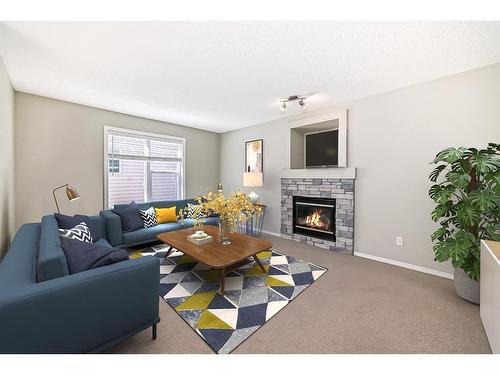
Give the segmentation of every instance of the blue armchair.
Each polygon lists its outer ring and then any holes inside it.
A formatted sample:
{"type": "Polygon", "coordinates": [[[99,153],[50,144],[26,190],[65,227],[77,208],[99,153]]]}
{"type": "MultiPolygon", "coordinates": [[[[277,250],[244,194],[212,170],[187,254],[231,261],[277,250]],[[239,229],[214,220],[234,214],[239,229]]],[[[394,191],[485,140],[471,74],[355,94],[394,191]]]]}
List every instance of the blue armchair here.
{"type": "MultiPolygon", "coordinates": [[[[63,251],[60,245],[55,218],[51,215],[43,218],[41,223],[22,225],[0,266],[0,353],[74,353],[99,352],[120,341],[149,327],[153,327],[153,339],[156,335],[156,325],[159,321],[159,258],[147,257],[125,261],[75,274],[69,275],[63,251]]],[[[105,239],[96,234],[99,244],[110,246],[105,239]]],[[[104,235],[104,224],[98,215],[91,219],[100,222],[104,235]]]]}

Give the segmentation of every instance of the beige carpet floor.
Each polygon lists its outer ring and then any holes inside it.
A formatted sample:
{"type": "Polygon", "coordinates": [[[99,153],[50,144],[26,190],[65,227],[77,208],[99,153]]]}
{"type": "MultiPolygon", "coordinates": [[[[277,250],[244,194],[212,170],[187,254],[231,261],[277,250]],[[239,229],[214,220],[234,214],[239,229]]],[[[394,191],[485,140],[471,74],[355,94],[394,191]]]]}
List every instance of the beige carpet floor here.
{"type": "MultiPolygon", "coordinates": [[[[264,236],[272,241],[276,251],[327,267],[329,271],[306,290],[236,349],[233,353],[491,353],[480,319],[478,306],[464,301],[455,294],[453,281],[357,257],[338,254],[272,236],[264,236]]],[[[167,303],[160,299],[160,311],[161,321],[158,326],[158,339],[152,342],[150,329],[124,341],[108,352],[115,353],[214,353],[208,346],[182,319],[167,303]]]]}

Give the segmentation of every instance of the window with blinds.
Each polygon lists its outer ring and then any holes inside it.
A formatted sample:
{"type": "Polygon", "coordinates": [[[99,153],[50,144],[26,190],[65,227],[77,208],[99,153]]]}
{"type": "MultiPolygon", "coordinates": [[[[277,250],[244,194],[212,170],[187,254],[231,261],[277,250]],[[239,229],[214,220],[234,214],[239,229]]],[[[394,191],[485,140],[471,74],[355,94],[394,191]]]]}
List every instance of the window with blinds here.
{"type": "Polygon", "coordinates": [[[105,185],[107,207],[112,207],[116,204],[128,203],[132,201],[141,202],[184,199],[184,154],[185,140],[181,138],[131,131],[105,128],[105,141],[107,145],[105,153],[106,178],[105,185]]]}

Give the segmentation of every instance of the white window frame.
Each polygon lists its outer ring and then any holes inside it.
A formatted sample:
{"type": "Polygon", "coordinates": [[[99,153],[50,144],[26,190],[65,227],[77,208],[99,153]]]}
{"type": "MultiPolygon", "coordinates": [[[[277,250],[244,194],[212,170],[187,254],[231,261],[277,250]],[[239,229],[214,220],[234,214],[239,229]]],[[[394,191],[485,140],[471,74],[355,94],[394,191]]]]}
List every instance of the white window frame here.
{"type": "Polygon", "coordinates": [[[104,177],[103,192],[103,205],[104,209],[108,209],[108,175],[109,171],[108,152],[108,136],[110,132],[122,133],[125,135],[135,135],[147,137],[160,140],[173,140],[178,142],[182,142],[183,147],[182,162],[182,172],[181,199],[185,199],[186,189],[186,182],[187,178],[186,173],[186,139],[182,137],[173,136],[162,134],[145,132],[141,131],[123,128],[108,126],[104,126],[104,142],[103,148],[104,152],[103,157],[103,173],[104,177]]]}

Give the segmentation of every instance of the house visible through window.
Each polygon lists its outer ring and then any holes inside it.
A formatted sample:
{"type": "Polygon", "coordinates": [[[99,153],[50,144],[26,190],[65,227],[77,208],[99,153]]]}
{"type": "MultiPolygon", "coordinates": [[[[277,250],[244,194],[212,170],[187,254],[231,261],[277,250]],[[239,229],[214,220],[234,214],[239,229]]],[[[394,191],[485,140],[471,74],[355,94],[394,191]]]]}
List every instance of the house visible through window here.
{"type": "Polygon", "coordinates": [[[123,203],[156,201],[163,200],[175,200],[184,198],[184,139],[180,138],[113,128],[105,128],[105,142],[107,142],[107,149],[105,156],[108,169],[105,183],[106,201],[108,207],[123,203]]]}
{"type": "Polygon", "coordinates": [[[108,169],[109,173],[120,173],[120,160],[114,159],[109,159],[108,162],[108,169]]]}

